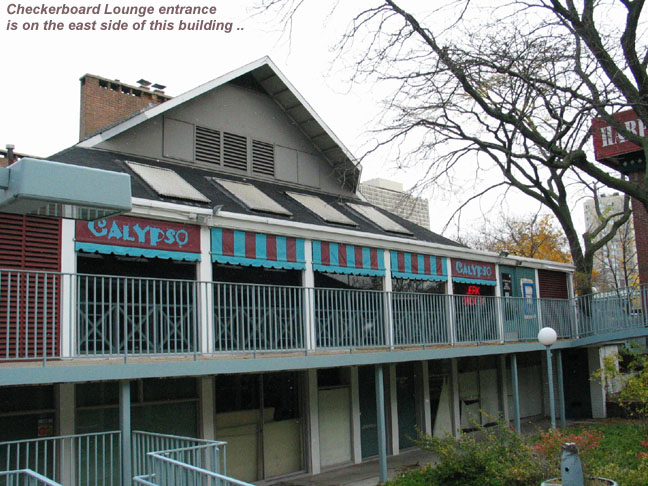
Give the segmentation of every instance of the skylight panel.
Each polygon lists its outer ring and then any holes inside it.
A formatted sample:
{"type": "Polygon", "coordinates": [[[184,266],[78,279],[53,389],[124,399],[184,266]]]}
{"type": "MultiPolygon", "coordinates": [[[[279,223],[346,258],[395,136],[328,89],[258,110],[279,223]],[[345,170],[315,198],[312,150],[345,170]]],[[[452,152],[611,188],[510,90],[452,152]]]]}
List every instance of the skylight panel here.
{"type": "Polygon", "coordinates": [[[358,226],[355,222],[321,199],[319,197],[300,193],[286,192],[288,196],[294,199],[321,218],[327,222],[341,224],[351,226],[358,226]]]}
{"type": "Polygon", "coordinates": [[[244,204],[247,208],[251,210],[277,214],[282,215],[291,216],[292,213],[276,202],[256,187],[251,184],[216,178],[211,178],[212,181],[218,184],[244,204]]]}
{"type": "Polygon", "coordinates": [[[160,196],[189,200],[208,203],[211,201],[206,197],[172,169],[165,168],[132,162],[125,162],[134,172],[160,196]]]}
{"type": "Polygon", "coordinates": [[[371,206],[367,206],[353,203],[346,203],[349,207],[360,214],[368,220],[386,231],[408,235],[412,235],[412,232],[408,230],[371,206]]]}

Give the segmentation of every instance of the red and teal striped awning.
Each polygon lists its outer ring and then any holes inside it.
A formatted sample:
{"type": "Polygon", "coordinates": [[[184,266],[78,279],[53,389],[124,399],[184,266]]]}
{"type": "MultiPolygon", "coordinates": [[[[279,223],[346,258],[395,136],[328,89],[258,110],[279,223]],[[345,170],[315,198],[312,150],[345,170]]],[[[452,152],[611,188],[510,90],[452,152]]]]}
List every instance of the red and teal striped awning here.
{"type": "Polygon", "coordinates": [[[216,262],[248,266],[284,269],[294,269],[301,270],[305,269],[304,246],[304,240],[300,238],[270,235],[229,229],[212,228],[211,237],[211,247],[212,261],[216,262]]]}
{"type": "Polygon", "coordinates": [[[317,271],[335,273],[363,275],[378,276],[384,276],[385,272],[384,261],[384,250],[380,249],[337,243],[321,241],[313,241],[312,245],[313,257],[313,269],[317,271]]]}
{"type": "Polygon", "coordinates": [[[444,281],[448,281],[447,258],[392,250],[390,256],[392,276],[396,278],[425,280],[444,281]]]}

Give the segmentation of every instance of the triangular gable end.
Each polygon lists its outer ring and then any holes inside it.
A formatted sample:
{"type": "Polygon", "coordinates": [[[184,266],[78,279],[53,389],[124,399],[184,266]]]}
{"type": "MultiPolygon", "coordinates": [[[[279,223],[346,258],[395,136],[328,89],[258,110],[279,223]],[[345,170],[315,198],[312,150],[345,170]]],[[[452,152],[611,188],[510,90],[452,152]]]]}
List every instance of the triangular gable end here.
{"type": "Polygon", "coordinates": [[[357,188],[361,169],[356,159],[274,64],[270,58],[266,56],[171,99],[161,104],[150,108],[80,142],[78,146],[86,148],[94,148],[110,146],[115,137],[137,128],[144,123],[157,117],[162,118],[194,102],[200,97],[227,84],[254,83],[253,88],[263,91],[279,108],[304,137],[308,139],[318,155],[328,163],[340,185],[354,192],[357,188]]]}

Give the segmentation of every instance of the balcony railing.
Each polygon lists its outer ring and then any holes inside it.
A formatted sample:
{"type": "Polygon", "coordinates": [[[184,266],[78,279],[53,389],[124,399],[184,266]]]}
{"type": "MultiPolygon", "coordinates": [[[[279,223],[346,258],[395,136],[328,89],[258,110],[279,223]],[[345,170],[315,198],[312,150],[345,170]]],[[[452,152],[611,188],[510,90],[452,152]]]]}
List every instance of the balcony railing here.
{"type": "Polygon", "coordinates": [[[310,288],[248,284],[4,270],[0,270],[0,361],[76,358],[170,355],[194,356],[217,353],[307,352],[312,349],[392,348],[396,346],[430,346],[535,341],[539,328],[550,325],[564,339],[598,335],[625,329],[647,327],[648,288],[629,292],[598,294],[570,299],[537,299],[372,291],[367,290],[310,288]]]}
{"type": "Polygon", "coordinates": [[[0,471],[0,484],[8,486],[62,486],[61,484],[31,470],[27,469],[22,470],[0,471]]]}

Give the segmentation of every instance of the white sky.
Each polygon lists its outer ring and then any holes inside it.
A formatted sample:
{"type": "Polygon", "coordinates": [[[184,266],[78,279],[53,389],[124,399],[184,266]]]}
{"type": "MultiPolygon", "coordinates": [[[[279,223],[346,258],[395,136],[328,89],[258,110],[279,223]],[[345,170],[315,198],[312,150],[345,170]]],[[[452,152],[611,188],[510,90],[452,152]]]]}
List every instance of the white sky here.
{"type": "MultiPolygon", "coordinates": [[[[269,55],[281,70],[352,153],[358,155],[371,136],[367,130],[373,128],[380,112],[381,86],[348,85],[349,72],[331,69],[334,54],[329,50],[345,30],[352,13],[370,0],[341,1],[333,18],[328,15],[334,0],[307,1],[302,13],[295,19],[290,43],[274,15],[252,15],[253,0],[189,0],[66,0],[2,0],[0,10],[0,42],[3,66],[0,81],[1,112],[0,119],[0,148],[9,143],[14,144],[18,152],[41,156],[48,156],[77,142],[79,121],[79,79],[85,72],[132,84],[141,78],[167,86],[166,93],[175,96],[262,56],[269,55]],[[219,9],[215,17],[219,21],[233,21],[235,30],[230,33],[210,31],[135,31],[131,25],[146,18],[149,23],[154,17],[131,15],[74,16],[70,15],[9,15],[8,6],[13,3],[26,6],[47,5],[100,5],[112,11],[117,7],[131,6],[192,5],[215,5],[219,9]],[[67,25],[72,21],[91,21],[97,19],[96,31],[69,32],[67,25]],[[121,20],[130,23],[127,31],[99,31],[99,22],[121,20]],[[64,31],[43,31],[46,20],[64,22],[64,31]],[[39,23],[39,31],[23,31],[22,24],[27,21],[39,23]],[[18,22],[18,31],[7,30],[10,21],[18,22]]],[[[363,162],[363,180],[381,176],[401,182],[408,188],[418,180],[416,171],[405,173],[394,169],[395,161],[372,158],[363,162]]],[[[432,230],[440,232],[447,217],[465,195],[442,194],[438,192],[421,194],[431,199],[432,230]]],[[[516,197],[506,201],[517,214],[534,211],[538,204],[516,197]]],[[[471,210],[477,218],[492,211],[493,200],[485,200],[471,210]]],[[[193,21],[201,18],[184,15],[165,18],[176,23],[180,20],[193,21]]],[[[428,0],[419,0],[423,6],[428,0]]]]}

